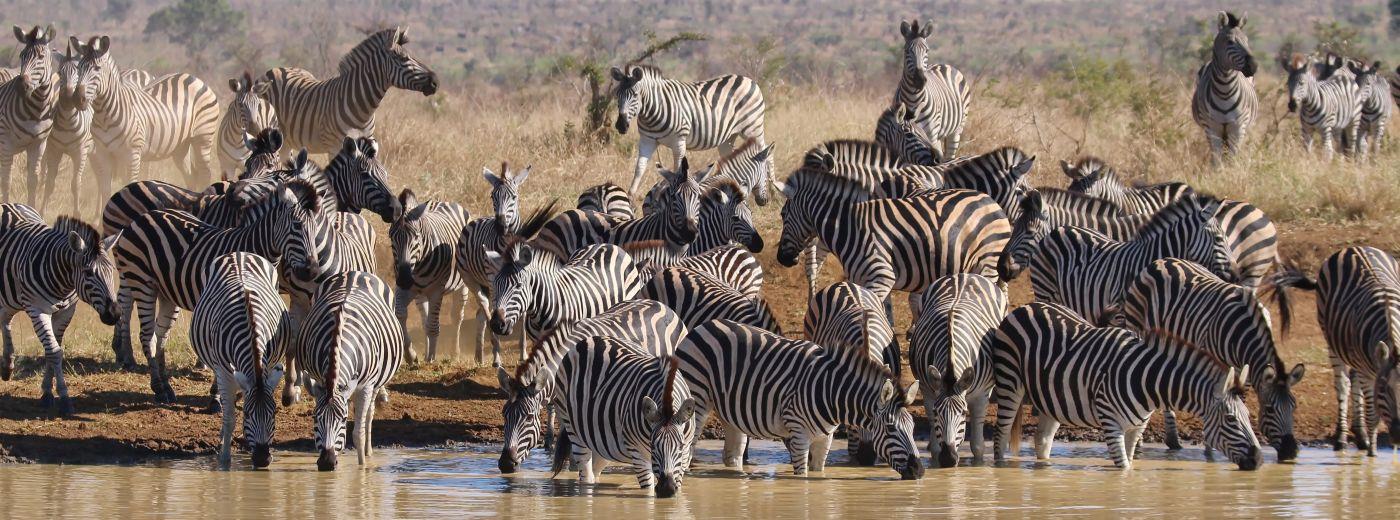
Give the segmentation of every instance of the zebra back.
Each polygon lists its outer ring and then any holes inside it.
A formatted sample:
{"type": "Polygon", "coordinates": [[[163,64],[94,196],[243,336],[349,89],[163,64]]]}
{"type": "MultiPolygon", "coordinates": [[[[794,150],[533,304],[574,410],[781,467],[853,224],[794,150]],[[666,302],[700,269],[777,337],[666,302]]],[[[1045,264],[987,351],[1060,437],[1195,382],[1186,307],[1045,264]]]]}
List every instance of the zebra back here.
{"type": "Polygon", "coordinates": [[[726,319],[781,334],[781,329],[767,301],[760,296],[750,296],[740,292],[713,276],[684,267],[668,267],[655,274],[644,288],[641,296],[664,304],[676,312],[691,330],[716,319],[726,319]]]}
{"type": "Polygon", "coordinates": [[[850,282],[839,282],[831,285],[815,293],[809,301],[803,323],[804,336],[807,340],[827,348],[851,349],[857,351],[871,349],[866,354],[872,359],[897,367],[898,363],[890,363],[898,353],[889,349],[894,340],[894,333],[885,315],[883,302],[870,291],[850,282]]]}
{"type": "Polygon", "coordinates": [[[629,220],[634,218],[630,197],[624,188],[611,182],[588,187],[579,195],[576,205],[576,209],[602,213],[614,219],[621,220],[629,220]]]}

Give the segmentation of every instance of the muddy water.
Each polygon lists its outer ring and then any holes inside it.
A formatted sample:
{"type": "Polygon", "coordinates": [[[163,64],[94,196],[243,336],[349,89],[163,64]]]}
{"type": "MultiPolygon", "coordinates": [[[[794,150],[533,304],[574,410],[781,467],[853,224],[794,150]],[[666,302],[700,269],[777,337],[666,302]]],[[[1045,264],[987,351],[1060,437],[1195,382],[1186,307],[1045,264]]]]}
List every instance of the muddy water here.
{"type": "MultiPolygon", "coordinates": [[[[1151,445],[1133,472],[1119,473],[1102,458],[1103,446],[1086,444],[1056,448],[1053,460],[1045,464],[1022,460],[1005,466],[930,470],[921,482],[899,482],[891,470],[829,466],[822,478],[791,478],[782,448],[774,443],[755,443],[750,456],[758,463],[743,476],[716,466],[719,445],[704,444],[698,469],[685,480],[681,493],[673,499],[656,499],[637,487],[631,474],[609,471],[597,486],[578,486],[571,477],[551,481],[541,460],[531,460],[519,475],[500,476],[491,446],[456,451],[380,450],[371,467],[359,469],[350,455],[335,474],[317,473],[312,456],[280,452],[270,471],[249,471],[245,456],[233,472],[213,471],[212,458],[145,466],[88,466],[20,465],[0,466],[0,518],[44,518],[58,515],[106,518],[198,513],[215,516],[412,518],[513,515],[529,518],[591,516],[614,519],[661,515],[682,518],[767,518],[795,516],[869,518],[934,514],[984,519],[988,513],[1023,515],[1051,512],[1095,517],[1113,515],[1213,517],[1281,515],[1335,518],[1375,517],[1394,518],[1400,508],[1400,464],[1390,452],[1373,459],[1321,450],[1304,450],[1297,464],[1267,464],[1258,472],[1238,472],[1230,464],[1205,462],[1197,448],[1173,455],[1151,445]]],[[[833,452],[832,463],[843,464],[844,452],[833,452]]]]}

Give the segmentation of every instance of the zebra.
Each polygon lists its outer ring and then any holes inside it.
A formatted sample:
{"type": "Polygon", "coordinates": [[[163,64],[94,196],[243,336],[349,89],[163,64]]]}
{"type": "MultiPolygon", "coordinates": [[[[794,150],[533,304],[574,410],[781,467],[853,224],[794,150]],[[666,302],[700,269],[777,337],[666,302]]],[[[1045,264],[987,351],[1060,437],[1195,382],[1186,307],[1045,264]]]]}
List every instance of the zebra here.
{"type": "Polygon", "coordinates": [[[804,168],[777,185],[788,201],[781,210],[783,226],[778,253],[779,264],[789,267],[796,265],[798,252],[814,238],[837,255],[850,281],[862,285],[884,300],[892,290],[919,292],[937,277],[960,272],[994,275],[1002,250],[1011,234],[1010,225],[1000,207],[987,195],[963,189],[939,190],[921,198],[870,200],[871,195],[853,181],[804,168]]]}
{"type": "Polygon", "coordinates": [[[1219,168],[1224,151],[1228,150],[1231,156],[1237,156],[1246,139],[1249,128],[1257,116],[1259,102],[1253,81],[1258,68],[1245,31],[1246,18],[1222,10],[1218,16],[1218,29],[1211,48],[1211,58],[1197,72],[1191,107],[1193,120],[1204,132],[1209,145],[1212,165],[1219,168]]]}
{"type": "Polygon", "coordinates": [[[955,274],[935,281],[921,296],[919,317],[911,326],[907,334],[909,345],[909,362],[920,385],[930,429],[928,450],[941,468],[958,466],[958,447],[966,436],[970,441],[973,465],[984,463],[985,444],[983,434],[986,412],[994,385],[992,339],[994,332],[1008,311],[1008,296],[1006,291],[989,278],[971,274],[955,274]]]}
{"type": "Polygon", "coordinates": [[[290,171],[306,179],[314,185],[321,196],[328,198],[328,205],[335,205],[335,210],[344,213],[359,213],[363,210],[368,210],[378,215],[384,223],[390,224],[402,213],[396,194],[389,185],[389,174],[380,161],[378,142],[372,137],[348,138],[343,139],[341,149],[323,169],[299,155],[290,171]]]}
{"type": "Polygon", "coordinates": [[[229,85],[234,97],[224,112],[218,130],[219,169],[223,180],[233,180],[240,177],[239,168],[245,166],[245,161],[249,156],[249,147],[245,146],[245,136],[250,135],[256,136],[265,130],[279,127],[277,116],[272,106],[266,99],[270,85],[263,77],[255,82],[250,73],[245,71],[241,78],[230,79],[229,85]]]}
{"type": "MultiPolygon", "coordinates": [[[[1040,239],[1057,228],[1072,226],[1097,233],[1107,238],[1121,242],[1132,241],[1162,210],[1149,214],[1127,214],[1111,202],[1073,192],[1046,187],[1041,187],[1030,191],[1023,197],[1017,207],[1018,216],[1013,222],[1012,238],[1000,260],[998,271],[1004,280],[1015,279],[1036,254],[1040,239]]],[[[1188,197],[1175,199],[1171,204],[1176,204],[1188,197]]],[[[1191,197],[1195,192],[1188,192],[1191,197]]]]}
{"type": "Polygon", "coordinates": [[[1363,157],[1369,154],[1379,154],[1388,122],[1393,111],[1392,99],[1393,95],[1391,86],[1388,80],[1379,74],[1383,63],[1375,61],[1364,76],[1358,78],[1358,81],[1364,80],[1369,81],[1370,86],[1362,100],[1360,125],[1358,131],[1358,148],[1363,157]]]}
{"type": "MultiPolygon", "coordinates": [[[[608,459],[632,465],[640,488],[653,488],[658,498],[669,498],[679,491],[684,474],[691,464],[691,447],[701,426],[693,422],[697,406],[684,377],[679,377],[679,362],[673,357],[656,358],[639,351],[643,348],[623,339],[594,336],[577,343],[564,358],[556,375],[564,437],[556,446],[557,453],[570,448],[579,469],[579,482],[591,484],[596,482],[608,459]]],[[[562,469],[562,457],[556,456],[555,475],[562,469]]]]}
{"type": "Polygon", "coordinates": [[[1055,433],[1061,424],[1102,429],[1114,465],[1123,470],[1130,470],[1140,436],[1154,410],[1166,407],[1189,411],[1203,421],[1205,444],[1222,451],[1242,470],[1256,470],[1263,460],[1244,399],[1248,367],[1230,368],[1195,346],[1154,335],[1141,338],[1126,329],[1111,327],[1096,328],[1069,307],[1038,301],[1012,310],[996,328],[993,343],[997,423],[994,438],[994,459],[1003,462],[1008,447],[1018,452],[1021,405],[1030,404],[1039,421],[1035,438],[1036,459],[1049,459],[1055,433]]]}
{"type": "Polygon", "coordinates": [[[237,176],[238,180],[256,179],[270,176],[281,170],[279,162],[280,153],[283,143],[283,136],[278,128],[265,128],[255,135],[245,134],[243,138],[243,145],[246,152],[241,171],[237,176]]]}
{"type": "Polygon", "coordinates": [[[663,241],[665,252],[674,257],[681,257],[688,253],[688,247],[698,236],[700,203],[703,191],[701,183],[714,169],[714,164],[697,172],[691,172],[688,159],[682,157],[680,167],[674,171],[657,166],[663,178],[656,210],[636,219],[617,220],[596,212],[575,209],[562,212],[540,230],[534,242],[559,257],[566,258],[588,246],[600,244],[626,245],[640,242],[663,241]]]}
{"type": "Polygon", "coordinates": [[[243,252],[234,252],[215,258],[206,270],[207,277],[194,310],[190,330],[190,340],[198,359],[212,369],[221,392],[222,410],[219,462],[225,469],[231,464],[231,447],[236,415],[235,404],[240,393],[243,397],[243,431],[255,468],[267,467],[271,461],[270,445],[273,438],[277,403],[274,394],[284,373],[283,358],[292,331],[289,327],[286,307],[277,291],[277,273],[273,264],[261,256],[243,252]]]}
{"type": "MultiPolygon", "coordinates": [[[[703,189],[708,193],[718,186],[728,184],[736,184],[746,199],[750,196],[751,186],[759,182],[767,184],[772,177],[772,156],[774,145],[760,146],[758,140],[750,138],[709,167],[710,173],[699,181],[703,189]]],[[[667,189],[670,185],[664,177],[648,190],[642,201],[642,214],[648,214],[662,207],[661,197],[667,193],[667,189]]]]}
{"type": "Polygon", "coordinates": [[[1334,135],[1341,141],[1344,154],[1353,154],[1357,151],[1356,146],[1361,117],[1362,100],[1370,93],[1370,81],[1361,82],[1359,77],[1365,70],[1357,69],[1355,63],[1347,63],[1352,75],[1336,74],[1324,81],[1319,81],[1314,75],[1315,58],[1296,54],[1290,57],[1280,59],[1280,64],[1288,76],[1287,84],[1289,112],[1298,112],[1303,143],[1311,154],[1313,143],[1313,132],[1321,133],[1327,160],[1332,160],[1334,155],[1334,135]]]}
{"type": "Polygon", "coordinates": [[[1237,279],[1222,237],[1212,217],[1220,205],[1217,200],[1188,197],[1164,209],[1139,230],[1138,235],[1129,241],[1116,241],[1097,232],[1071,226],[1049,230],[1039,242],[1038,249],[1031,261],[1031,281],[1036,300],[1061,304],[1072,309],[1091,322],[1101,324],[1108,320],[1137,275],[1153,261],[1162,258],[1177,257],[1204,265],[1213,273],[1227,281],[1237,279]]]}
{"type": "Polygon", "coordinates": [[[332,471],[336,469],[338,452],[344,448],[346,437],[346,420],[353,402],[354,424],[353,441],[361,467],[372,454],[372,425],[376,400],[393,377],[403,357],[403,333],[394,312],[394,296],[390,286],[372,273],[350,271],[329,276],[316,291],[310,312],[298,334],[298,365],[305,368],[311,380],[310,390],[315,399],[313,421],[318,471],[332,471]]]}
{"type": "MultiPolygon", "coordinates": [[[[624,68],[614,67],[609,72],[617,85],[615,92],[619,112],[614,128],[623,135],[634,122],[639,134],[638,156],[628,192],[633,197],[638,196],[640,184],[649,162],[658,145],[665,145],[671,150],[678,168],[688,151],[706,150],[717,147],[722,156],[729,156],[738,139],[755,139],[759,147],[763,149],[765,102],[760,88],[754,80],[743,76],[725,75],[694,83],[688,83],[663,77],[661,69],[644,65],[628,65],[624,68]]],[[[760,170],[766,175],[750,179],[745,187],[751,191],[759,205],[767,205],[771,178],[771,154],[767,159],[768,167],[760,170]]]]}
{"type": "Polygon", "coordinates": [[[82,180],[87,170],[89,156],[94,148],[91,134],[92,114],[92,103],[95,90],[81,88],[78,68],[80,56],[70,43],[63,53],[53,53],[58,77],[58,97],[53,114],[53,124],[47,139],[43,156],[44,172],[40,179],[43,193],[39,208],[46,209],[58,177],[62,157],[68,157],[73,170],[71,181],[72,204],[75,208],[82,207],[82,180]]]}
{"type": "MultiPolygon", "coordinates": [[[[677,267],[712,277],[750,299],[760,298],[763,281],[763,271],[760,262],[747,248],[738,244],[731,244],[711,249],[707,252],[676,259],[672,265],[659,265],[648,260],[638,262],[637,268],[643,280],[653,280],[659,271],[667,267],[677,267]]],[[[624,249],[631,249],[633,245],[627,245],[624,249]]]]}
{"type": "Polygon", "coordinates": [[[724,319],[781,334],[781,328],[771,307],[761,295],[750,296],[739,291],[711,275],[684,267],[666,267],[657,272],[644,287],[640,297],[661,302],[678,314],[689,328],[693,329],[716,319],[724,319]]]}
{"type": "MultiPolygon", "coordinates": [[[[809,300],[803,323],[804,338],[825,348],[849,349],[858,352],[868,350],[867,354],[871,359],[885,364],[898,380],[900,375],[899,349],[891,325],[887,320],[883,302],[870,291],[850,282],[843,282],[830,285],[814,294],[809,300]]],[[[847,433],[848,453],[852,461],[865,466],[873,466],[876,461],[873,439],[857,425],[845,425],[850,428],[847,433]]]]}
{"type": "Polygon", "coordinates": [[[338,64],[338,77],[318,81],[310,72],[297,68],[278,68],[267,71],[263,77],[269,83],[265,98],[272,106],[291,149],[306,148],[313,153],[331,153],[340,141],[348,136],[374,136],[374,113],[391,87],[419,92],[426,96],[433,96],[438,90],[438,79],[435,73],[407,52],[407,27],[396,27],[375,32],[353,48],[338,64]]]}
{"type": "MultiPolygon", "coordinates": [[[[1301,363],[1287,370],[1274,341],[1271,319],[1268,311],[1251,289],[1223,281],[1198,264],[1175,258],[1156,260],[1143,271],[1125,294],[1115,323],[1144,335],[1158,333],[1172,335],[1198,346],[1228,365],[1256,367],[1247,382],[1259,395],[1261,432],[1276,449],[1280,461],[1294,460],[1298,452],[1298,445],[1293,433],[1293,417],[1297,402],[1291,390],[1302,380],[1306,368],[1301,363]]],[[[1174,413],[1169,408],[1164,410],[1167,446],[1172,449],[1180,449],[1174,413]]]]}
{"type": "Polygon", "coordinates": [[[1285,290],[1292,288],[1315,291],[1317,296],[1318,320],[1327,343],[1338,404],[1338,412],[1333,446],[1336,451],[1345,450],[1349,428],[1349,401],[1356,402],[1357,423],[1351,427],[1358,447],[1374,457],[1380,423],[1389,418],[1388,431],[1400,433],[1400,341],[1400,266],[1390,254],[1374,247],[1352,246],[1336,252],[1324,261],[1315,280],[1291,267],[1274,276],[1276,289],[1273,294],[1283,316],[1287,316],[1289,303],[1285,290]]]}
{"type": "Polygon", "coordinates": [[[695,413],[700,425],[713,412],[726,426],[726,442],[723,454],[725,465],[742,470],[742,458],[746,437],[782,439],[788,450],[795,475],[804,476],[810,470],[823,471],[832,433],[839,424],[853,424],[870,434],[880,454],[904,480],[921,479],[923,471],[913,433],[913,420],[907,408],[912,401],[914,385],[901,389],[886,366],[870,358],[864,349],[828,349],[807,341],[786,338],[764,330],[726,320],[716,320],[693,329],[677,348],[675,355],[697,405],[695,413]]]}
{"type": "Polygon", "coordinates": [[[928,65],[929,46],[926,40],[934,28],[931,23],[920,24],[917,19],[912,22],[901,21],[900,32],[904,39],[902,73],[893,103],[904,106],[908,117],[924,128],[924,132],[932,139],[941,142],[940,155],[945,160],[956,157],[970,104],[970,91],[961,72],[951,66],[944,64],[928,65]]]}
{"type": "Polygon", "coordinates": [[[198,78],[187,74],[171,74],[144,86],[125,80],[110,53],[110,37],[101,35],[82,45],[75,37],[69,43],[80,50],[79,75],[85,88],[94,89],[92,133],[95,145],[93,164],[105,172],[99,174],[100,194],[111,194],[111,172],[125,172],[130,182],[143,173],[143,165],[150,161],[172,158],[190,187],[206,185],[215,169],[214,149],[220,114],[218,100],[213,90],[198,78]]]}
{"type": "Polygon", "coordinates": [[[238,251],[254,253],[297,269],[318,264],[315,248],[304,248],[318,232],[320,201],[314,186],[305,181],[294,180],[255,200],[239,184],[229,195],[242,203],[245,212],[260,214],[251,222],[238,228],[226,229],[208,224],[183,211],[159,210],[140,216],[122,231],[113,248],[113,255],[121,283],[118,308],[120,313],[113,338],[113,347],[119,359],[130,359],[130,314],[134,305],[140,316],[140,335],[144,353],[149,360],[151,388],[160,402],[171,403],[175,397],[165,365],[164,342],[181,309],[193,309],[203,288],[208,267],[217,256],[238,251]]]}
{"type": "Polygon", "coordinates": [[[627,341],[629,345],[645,347],[645,352],[654,357],[669,356],[688,332],[680,317],[659,301],[636,299],[618,303],[599,315],[576,321],[564,321],[541,337],[534,343],[527,358],[510,374],[501,365],[496,367],[499,385],[506,399],[503,409],[503,447],[497,468],[504,474],[512,473],[546,437],[540,416],[545,408],[554,406],[555,376],[564,357],[579,342],[595,336],[605,336],[627,341]]]}
{"type": "Polygon", "coordinates": [[[60,89],[56,82],[54,58],[49,44],[55,33],[53,26],[43,27],[35,26],[27,32],[17,25],[12,28],[21,48],[19,55],[19,68],[13,77],[0,84],[0,125],[0,201],[10,202],[10,177],[14,156],[26,152],[27,205],[34,207],[39,190],[39,167],[53,123],[60,89]]]}
{"type": "Polygon", "coordinates": [[[576,209],[598,212],[618,220],[629,220],[635,218],[628,193],[625,189],[611,182],[589,187],[580,194],[577,200],[576,209]]]}
{"type": "Polygon", "coordinates": [[[41,406],[47,409],[54,404],[54,383],[56,379],[58,413],[66,417],[74,412],[64,374],[62,341],[80,300],[91,305],[105,325],[116,324],[115,270],[111,250],[115,237],[102,240],[92,226],[74,217],[59,216],[53,226],[45,225],[29,206],[7,204],[0,212],[0,217],[5,223],[0,229],[0,264],[3,268],[3,280],[0,284],[0,329],[3,333],[3,357],[0,361],[0,380],[10,380],[14,367],[14,348],[9,325],[15,313],[28,313],[44,354],[41,406]]]}
{"type": "MultiPolygon", "coordinates": [[[[456,256],[462,233],[470,219],[470,213],[455,202],[427,201],[419,203],[413,190],[403,189],[398,200],[404,209],[403,215],[389,228],[396,275],[395,311],[405,330],[409,304],[417,300],[427,340],[426,358],[430,363],[436,359],[440,316],[444,296],[455,293],[462,294],[463,302],[457,322],[457,337],[459,346],[461,322],[465,320],[465,301],[470,288],[457,268],[456,256]]],[[[405,337],[405,352],[410,363],[417,363],[417,357],[409,340],[405,337]]],[[[482,352],[479,345],[479,361],[483,361],[482,352]]]]}
{"type": "MultiPolygon", "coordinates": [[[[498,253],[505,247],[508,239],[519,236],[532,237],[539,233],[539,229],[553,218],[556,201],[536,209],[532,215],[523,221],[519,217],[519,188],[529,173],[512,173],[507,163],[502,163],[502,172],[498,175],[483,166],[483,176],[492,187],[491,195],[493,215],[470,220],[462,230],[457,242],[455,253],[456,269],[470,290],[475,292],[478,305],[476,320],[479,326],[477,360],[483,363],[485,359],[484,346],[487,340],[488,318],[491,307],[490,298],[492,282],[491,265],[486,252],[493,251],[498,253]]],[[[493,364],[499,364],[500,347],[499,338],[493,334],[490,339],[493,350],[493,364]]],[[[521,358],[526,357],[525,345],[522,337],[521,358]]]]}
{"type": "Polygon", "coordinates": [[[1071,181],[1066,191],[1078,193],[1110,202],[1125,213],[1130,215],[1153,214],[1172,202],[1188,195],[1193,191],[1187,184],[1180,182],[1170,182],[1148,185],[1129,186],[1112,166],[1102,159],[1092,156],[1084,156],[1072,162],[1061,160],[1060,165],[1062,172],[1071,181]]]}
{"type": "Polygon", "coordinates": [[[894,153],[902,163],[913,165],[935,166],[943,162],[943,157],[924,127],[918,124],[912,112],[908,111],[903,103],[897,103],[882,112],[877,122],[874,141],[894,153]]]}
{"type": "Polygon", "coordinates": [[[582,319],[596,315],[619,302],[633,298],[642,290],[642,283],[630,255],[617,246],[602,244],[587,247],[571,257],[566,262],[547,251],[537,250],[524,240],[517,238],[509,241],[502,251],[487,251],[491,315],[489,326],[498,335],[508,335],[518,322],[524,322],[523,329],[528,337],[535,339],[562,321],[582,319]]]}

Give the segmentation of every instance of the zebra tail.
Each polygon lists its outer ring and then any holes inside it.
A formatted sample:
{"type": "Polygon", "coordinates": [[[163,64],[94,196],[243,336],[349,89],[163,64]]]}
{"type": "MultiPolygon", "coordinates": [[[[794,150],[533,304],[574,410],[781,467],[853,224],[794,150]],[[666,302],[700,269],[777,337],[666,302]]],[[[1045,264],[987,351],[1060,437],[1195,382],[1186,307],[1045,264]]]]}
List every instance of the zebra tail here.
{"type": "Polygon", "coordinates": [[[1019,453],[1021,446],[1022,434],[1025,414],[1022,410],[1022,406],[1018,403],[1015,410],[1015,414],[1011,428],[1010,437],[1008,441],[1008,448],[1011,455],[1019,453]]]}
{"type": "Polygon", "coordinates": [[[1317,291],[1317,281],[1300,270],[1294,262],[1288,262],[1280,265],[1276,273],[1270,276],[1266,281],[1263,287],[1263,295],[1272,300],[1279,310],[1281,329],[1285,335],[1290,330],[1292,318],[1291,301],[1288,290],[1292,288],[1308,291],[1317,291]]]}
{"type": "Polygon", "coordinates": [[[572,444],[569,430],[562,427],[554,442],[554,450],[551,470],[552,474],[551,478],[557,477],[559,473],[563,471],[572,452],[572,444]]]}

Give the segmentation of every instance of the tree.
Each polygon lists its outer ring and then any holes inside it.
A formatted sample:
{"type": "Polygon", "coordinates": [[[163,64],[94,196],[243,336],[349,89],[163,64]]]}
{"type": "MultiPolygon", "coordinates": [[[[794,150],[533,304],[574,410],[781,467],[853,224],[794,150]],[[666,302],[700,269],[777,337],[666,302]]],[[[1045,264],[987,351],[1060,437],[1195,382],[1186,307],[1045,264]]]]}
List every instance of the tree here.
{"type": "MultiPolygon", "coordinates": [[[[609,73],[610,64],[599,52],[588,58],[562,60],[559,66],[563,69],[574,69],[587,83],[589,91],[589,102],[585,105],[584,134],[592,137],[600,142],[607,142],[613,135],[609,127],[608,114],[615,104],[613,89],[607,88],[611,80],[609,73]]],[[[627,61],[625,65],[634,65],[650,59],[655,56],[672,50],[684,43],[708,40],[706,35],[694,32],[683,32],[664,40],[657,39],[654,34],[647,33],[648,44],[646,48],[632,59],[627,61]]]]}
{"type": "Polygon", "coordinates": [[[134,0],[108,0],[104,11],[103,16],[123,23],[129,15],[134,0]]]}
{"type": "Polygon", "coordinates": [[[1396,37],[1400,37],[1400,0],[1390,0],[1388,4],[1388,9],[1390,17],[1389,24],[1389,32],[1392,38],[1396,37]]]}
{"type": "Polygon", "coordinates": [[[173,43],[183,46],[190,54],[196,68],[202,69],[206,63],[208,50],[242,30],[245,14],[235,10],[224,0],[177,0],[177,2],[155,12],[148,18],[144,33],[148,35],[163,34],[173,43]]]}

